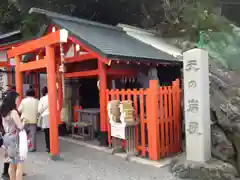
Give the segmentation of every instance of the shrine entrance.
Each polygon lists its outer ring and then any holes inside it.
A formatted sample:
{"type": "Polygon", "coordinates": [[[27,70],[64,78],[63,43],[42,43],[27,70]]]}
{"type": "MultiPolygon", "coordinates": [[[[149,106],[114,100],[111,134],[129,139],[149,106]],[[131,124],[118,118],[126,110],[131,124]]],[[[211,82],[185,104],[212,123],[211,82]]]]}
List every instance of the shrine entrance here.
{"type": "MultiPolygon", "coordinates": [[[[96,90],[98,83],[99,96],[100,130],[101,136],[100,145],[107,145],[112,142],[108,138],[109,131],[108,127],[107,104],[107,89],[113,88],[112,80],[122,78],[127,78],[132,79],[137,77],[140,71],[161,66],[161,63],[165,65],[170,64],[177,66],[182,63],[173,57],[149,45],[139,41],[129,36],[120,28],[80,19],[44,10],[34,8],[29,12],[34,13],[38,13],[43,15],[50,19],[53,24],[49,24],[46,32],[40,37],[22,44],[8,51],[8,58],[15,58],[16,63],[15,68],[16,91],[23,97],[23,84],[22,73],[29,72],[37,73],[46,72],[49,98],[50,124],[50,150],[53,158],[59,157],[58,126],[64,119],[61,115],[65,107],[66,86],[72,83],[70,81],[75,81],[76,86],[78,82],[87,83],[87,78],[95,79],[96,85],[96,90]],[[23,56],[30,53],[34,56],[23,62],[23,56]]],[[[149,118],[155,121],[147,121],[151,130],[148,132],[153,132],[154,139],[159,138],[159,129],[153,126],[157,121],[157,102],[150,105],[155,111],[151,113],[149,118]]],[[[168,96],[167,92],[175,91],[178,83],[173,83],[172,88],[160,90],[156,89],[150,92],[156,95],[166,92],[166,96],[168,96]]],[[[73,104],[72,107],[75,121],[79,121],[77,111],[85,106],[79,107],[82,104],[73,104]]],[[[156,160],[160,159],[156,154],[159,142],[155,141],[152,146],[155,155],[151,155],[151,159],[156,160]]],[[[156,102],[155,96],[151,95],[152,100],[156,102]]],[[[126,96],[131,96],[128,90],[126,96]]],[[[136,93],[142,93],[141,89],[136,93]]],[[[85,92],[90,86],[84,89],[85,92]]]]}
{"type": "Polygon", "coordinates": [[[24,44],[8,51],[7,54],[8,58],[15,58],[15,72],[16,90],[20,95],[20,99],[23,98],[23,84],[22,73],[28,71],[47,71],[48,77],[48,91],[49,97],[50,127],[50,142],[51,140],[50,151],[53,159],[59,157],[58,133],[58,119],[60,118],[60,114],[57,107],[57,95],[56,86],[57,82],[56,71],[55,52],[54,47],[60,43],[67,42],[68,36],[68,32],[65,30],[60,30],[58,31],[43,37],[36,40],[31,41],[24,44]],[[22,55],[26,54],[26,53],[38,50],[39,48],[43,49],[46,55],[40,59],[26,63],[22,63],[22,55]]]}

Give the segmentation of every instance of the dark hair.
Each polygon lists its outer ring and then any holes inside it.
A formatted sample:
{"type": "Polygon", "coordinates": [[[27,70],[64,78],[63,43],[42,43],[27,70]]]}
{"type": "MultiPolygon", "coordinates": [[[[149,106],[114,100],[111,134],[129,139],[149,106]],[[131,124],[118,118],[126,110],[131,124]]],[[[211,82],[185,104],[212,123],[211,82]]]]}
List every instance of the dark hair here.
{"type": "Polygon", "coordinates": [[[35,93],[33,89],[30,89],[26,91],[26,96],[33,97],[35,97],[35,93]]]}
{"type": "Polygon", "coordinates": [[[42,91],[42,96],[44,96],[48,93],[48,89],[45,85],[45,87],[43,87],[41,93],[42,91]]]}
{"type": "Polygon", "coordinates": [[[16,86],[12,86],[11,89],[11,90],[16,91],[16,86]]]}
{"type": "Polygon", "coordinates": [[[20,95],[15,91],[8,91],[4,99],[3,100],[3,101],[0,108],[0,113],[2,117],[6,117],[9,113],[10,112],[15,109],[15,110],[17,109],[16,104],[16,98],[20,95]]]}

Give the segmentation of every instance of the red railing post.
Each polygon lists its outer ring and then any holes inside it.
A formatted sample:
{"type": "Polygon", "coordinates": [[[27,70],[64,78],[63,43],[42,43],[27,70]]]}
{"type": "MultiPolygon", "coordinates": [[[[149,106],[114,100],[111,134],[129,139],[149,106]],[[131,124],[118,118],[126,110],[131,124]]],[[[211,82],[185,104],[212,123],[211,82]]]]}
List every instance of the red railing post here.
{"type": "Polygon", "coordinates": [[[180,82],[178,78],[177,80],[173,81],[172,88],[173,103],[173,107],[174,125],[174,153],[176,153],[180,151],[181,149],[181,112],[180,114],[181,106],[180,94],[181,96],[180,82]]]}
{"type": "Polygon", "coordinates": [[[158,112],[158,102],[159,96],[158,98],[159,92],[158,93],[159,88],[158,81],[156,80],[150,80],[149,87],[147,94],[147,110],[148,128],[148,140],[149,148],[148,146],[149,154],[149,159],[154,160],[159,160],[160,158],[160,151],[159,146],[160,142],[159,131],[158,112]]]}
{"type": "Polygon", "coordinates": [[[177,105],[176,112],[177,110],[176,114],[176,118],[178,119],[176,119],[178,126],[178,133],[177,135],[178,143],[177,147],[179,152],[181,149],[181,131],[182,133],[181,128],[182,128],[181,125],[182,125],[181,122],[181,96],[180,81],[179,79],[176,79],[175,83],[176,87],[176,93],[177,91],[176,97],[177,105]]]}
{"type": "MultiPolygon", "coordinates": [[[[108,138],[108,143],[111,148],[112,145],[111,130],[111,129],[109,121],[110,120],[108,114],[107,110],[106,108],[107,121],[108,125],[107,123],[108,138]]],[[[106,93],[106,104],[107,106],[109,102],[113,100],[112,97],[113,90],[108,90],[107,88],[106,93]]]]}

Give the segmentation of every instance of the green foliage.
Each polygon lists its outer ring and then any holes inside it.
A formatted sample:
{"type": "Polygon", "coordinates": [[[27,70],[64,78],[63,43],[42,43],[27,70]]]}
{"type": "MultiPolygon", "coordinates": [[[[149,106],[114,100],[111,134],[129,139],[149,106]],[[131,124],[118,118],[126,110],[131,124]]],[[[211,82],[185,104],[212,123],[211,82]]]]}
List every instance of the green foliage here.
{"type": "Polygon", "coordinates": [[[240,29],[234,26],[233,31],[229,32],[215,32],[209,33],[205,35],[205,44],[203,44],[203,49],[207,50],[212,58],[213,62],[214,61],[222,67],[229,69],[229,70],[240,71],[240,63],[239,59],[240,53],[240,35],[239,33],[240,29]],[[239,32],[235,32],[236,29],[239,32]]]}
{"type": "Polygon", "coordinates": [[[71,14],[71,11],[73,11],[75,7],[75,6],[71,4],[72,3],[70,2],[74,0],[41,0],[42,1],[36,0],[19,0],[19,2],[18,4],[23,14],[22,20],[21,23],[21,29],[25,38],[31,37],[36,35],[39,31],[41,27],[42,26],[48,22],[43,16],[35,14],[28,14],[29,9],[32,7],[36,7],[46,9],[51,11],[63,13],[67,14],[71,14]]]}
{"type": "Polygon", "coordinates": [[[229,69],[229,70],[240,71],[240,63],[239,59],[240,53],[240,37],[239,28],[233,26],[233,23],[228,20],[224,17],[219,15],[215,12],[215,5],[214,1],[202,0],[201,3],[199,1],[194,4],[189,4],[184,10],[184,21],[187,22],[189,28],[198,32],[197,36],[193,37],[198,41],[198,37],[201,37],[201,48],[202,48],[208,51],[212,61],[213,61],[222,67],[229,69]],[[202,34],[199,33],[202,32],[202,34]]]}
{"type": "Polygon", "coordinates": [[[21,23],[21,29],[23,33],[24,38],[29,38],[35,36],[39,33],[39,31],[44,24],[46,24],[47,20],[42,16],[35,14],[30,14],[32,15],[27,14],[23,19],[23,21],[21,23]]]}
{"type": "Polygon", "coordinates": [[[217,6],[216,0],[163,0],[164,2],[163,6],[162,6],[165,13],[165,18],[167,23],[170,26],[169,31],[170,35],[174,34],[174,36],[179,36],[188,35],[192,41],[198,41],[199,37],[199,32],[204,31],[205,33],[212,32],[230,32],[232,28],[231,29],[230,23],[227,19],[216,12],[217,6]]]}
{"type": "Polygon", "coordinates": [[[19,28],[21,20],[21,14],[20,12],[15,5],[14,2],[6,0],[1,0],[0,9],[0,33],[5,33],[9,31],[10,30],[15,30],[19,28]]]}
{"type": "Polygon", "coordinates": [[[216,8],[215,1],[213,0],[203,0],[199,1],[193,1],[185,6],[183,10],[183,21],[187,23],[188,24],[188,28],[195,29],[196,31],[200,31],[202,30],[206,32],[209,31],[227,31],[231,31],[230,23],[225,17],[221,16],[215,12],[215,6],[216,8]]]}
{"type": "Polygon", "coordinates": [[[33,36],[34,35],[38,32],[41,25],[46,23],[45,19],[40,16],[34,15],[29,15],[28,12],[30,8],[35,7],[41,8],[53,11],[72,15],[71,14],[76,8],[78,6],[82,6],[84,2],[85,1],[71,0],[1,0],[0,9],[0,33],[4,33],[15,30],[16,29],[22,29],[25,37],[33,36]]]}

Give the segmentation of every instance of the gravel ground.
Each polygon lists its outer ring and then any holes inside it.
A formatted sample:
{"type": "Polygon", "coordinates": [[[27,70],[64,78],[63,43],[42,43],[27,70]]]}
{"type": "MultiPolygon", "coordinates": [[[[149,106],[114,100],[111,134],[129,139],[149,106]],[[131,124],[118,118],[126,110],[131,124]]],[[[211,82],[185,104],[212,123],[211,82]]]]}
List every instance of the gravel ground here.
{"type": "MultiPolygon", "coordinates": [[[[146,165],[139,164],[132,162],[126,162],[123,158],[115,156],[102,152],[75,144],[69,143],[65,141],[60,141],[61,156],[64,158],[60,161],[50,161],[48,154],[44,152],[44,141],[41,135],[38,139],[38,152],[34,153],[30,153],[28,159],[25,164],[25,171],[27,175],[24,180],[87,180],[152,180],[175,180],[169,172],[168,167],[162,168],[158,168],[146,165]]],[[[3,159],[3,153],[0,149],[0,159],[3,159]]]]}

